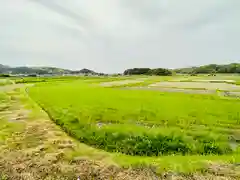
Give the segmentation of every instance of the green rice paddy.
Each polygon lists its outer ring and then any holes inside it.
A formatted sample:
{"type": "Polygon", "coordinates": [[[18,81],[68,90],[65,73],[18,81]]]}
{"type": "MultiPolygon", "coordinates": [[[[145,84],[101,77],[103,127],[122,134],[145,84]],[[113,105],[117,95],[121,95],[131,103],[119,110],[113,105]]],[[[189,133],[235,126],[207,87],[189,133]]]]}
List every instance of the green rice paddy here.
{"type": "MultiPolygon", "coordinates": [[[[113,153],[118,153],[137,157],[141,156],[148,157],[166,157],[170,155],[189,156],[210,155],[233,156],[239,152],[240,136],[240,101],[236,99],[221,98],[215,94],[189,94],[168,92],[121,89],[122,88],[109,88],[101,87],[100,82],[113,81],[108,78],[102,79],[93,79],[89,80],[77,80],[64,83],[42,83],[30,88],[29,91],[30,96],[36,101],[63,130],[81,142],[98,149],[113,153]]],[[[146,80],[143,84],[148,84],[146,80]]],[[[150,79],[151,82],[156,80],[150,79]]]]}

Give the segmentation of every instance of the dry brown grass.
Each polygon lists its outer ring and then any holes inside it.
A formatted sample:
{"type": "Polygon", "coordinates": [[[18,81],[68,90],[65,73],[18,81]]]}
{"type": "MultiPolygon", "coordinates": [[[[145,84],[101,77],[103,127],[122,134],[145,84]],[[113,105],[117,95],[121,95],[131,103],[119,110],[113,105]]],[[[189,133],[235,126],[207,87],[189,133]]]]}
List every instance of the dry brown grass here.
{"type": "Polygon", "coordinates": [[[182,174],[167,173],[157,175],[154,168],[148,168],[142,167],[131,169],[132,168],[125,169],[115,164],[101,154],[95,160],[91,160],[82,156],[72,158],[68,155],[78,151],[84,146],[79,146],[79,143],[69,137],[47,117],[45,113],[32,105],[26,108],[27,97],[19,92],[8,93],[11,98],[9,98],[9,102],[5,104],[6,108],[1,111],[1,121],[6,124],[4,131],[10,132],[4,135],[5,140],[3,144],[0,144],[0,179],[21,180],[49,180],[53,179],[62,180],[76,180],[78,176],[83,180],[88,180],[92,179],[105,180],[111,179],[118,180],[152,180],[163,179],[176,180],[187,179],[191,180],[232,179],[237,179],[240,175],[238,174],[235,166],[216,165],[212,165],[203,175],[197,174],[186,175],[182,174]],[[11,124],[17,124],[17,126],[11,126],[11,124]]]}

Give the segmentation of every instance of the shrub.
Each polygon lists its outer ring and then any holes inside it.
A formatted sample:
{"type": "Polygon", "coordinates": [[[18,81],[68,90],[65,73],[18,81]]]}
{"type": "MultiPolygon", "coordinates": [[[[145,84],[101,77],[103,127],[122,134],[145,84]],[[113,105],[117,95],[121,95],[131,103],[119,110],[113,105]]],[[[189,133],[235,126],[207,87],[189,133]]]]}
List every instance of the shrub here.
{"type": "Polygon", "coordinates": [[[150,75],[163,76],[168,76],[172,75],[172,72],[170,70],[161,68],[156,68],[158,69],[153,69],[148,72],[150,75]]]}
{"type": "Polygon", "coordinates": [[[0,74],[0,77],[5,77],[3,78],[10,77],[10,75],[8,74],[0,74]]]}

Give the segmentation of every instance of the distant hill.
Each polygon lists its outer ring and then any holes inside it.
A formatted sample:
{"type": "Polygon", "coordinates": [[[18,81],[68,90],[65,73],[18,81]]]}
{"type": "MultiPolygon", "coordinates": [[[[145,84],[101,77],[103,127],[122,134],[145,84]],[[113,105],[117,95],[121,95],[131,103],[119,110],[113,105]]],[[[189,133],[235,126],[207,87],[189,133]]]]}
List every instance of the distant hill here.
{"type": "Polygon", "coordinates": [[[199,74],[197,73],[202,74],[219,73],[240,73],[240,63],[232,63],[230,64],[220,65],[216,64],[212,64],[196,67],[192,67],[176,69],[174,71],[177,73],[190,74],[192,73],[199,74]]]}
{"type": "Polygon", "coordinates": [[[83,68],[85,69],[83,69],[79,71],[73,71],[70,73],[79,74],[97,74],[97,73],[91,70],[87,69],[83,68]]]}
{"type": "MultiPolygon", "coordinates": [[[[12,67],[0,64],[0,74],[14,74],[12,75],[21,74],[27,74],[25,75],[34,74],[42,75],[47,74],[52,75],[73,74],[88,74],[101,75],[105,75],[102,73],[98,73],[88,69],[84,68],[85,69],[75,71],[67,69],[63,69],[54,67],[28,67],[24,66],[20,67],[12,67]]],[[[221,73],[240,73],[240,63],[232,63],[230,64],[221,65],[215,64],[211,64],[202,66],[182,68],[171,70],[177,73],[190,74],[195,74],[202,73],[200,74],[221,73]]],[[[158,74],[160,75],[165,74],[169,75],[168,72],[170,72],[169,70],[160,68],[154,69],[152,70],[148,68],[132,68],[134,69],[129,69],[124,72],[125,76],[127,73],[128,75],[135,74],[158,74]]]]}
{"type": "Polygon", "coordinates": [[[53,75],[68,74],[97,74],[97,73],[93,71],[88,69],[84,69],[77,71],[70,70],[66,69],[64,69],[53,67],[25,67],[27,66],[19,67],[13,67],[7,66],[0,64],[0,74],[36,74],[40,75],[47,74],[53,75]]]}
{"type": "Polygon", "coordinates": [[[0,72],[2,71],[6,71],[11,67],[7,66],[0,64],[0,72]]]}
{"type": "Polygon", "coordinates": [[[131,68],[133,69],[129,69],[125,70],[123,74],[126,75],[151,75],[164,76],[168,76],[172,75],[172,71],[168,69],[160,68],[153,69],[147,68],[131,68]]]}

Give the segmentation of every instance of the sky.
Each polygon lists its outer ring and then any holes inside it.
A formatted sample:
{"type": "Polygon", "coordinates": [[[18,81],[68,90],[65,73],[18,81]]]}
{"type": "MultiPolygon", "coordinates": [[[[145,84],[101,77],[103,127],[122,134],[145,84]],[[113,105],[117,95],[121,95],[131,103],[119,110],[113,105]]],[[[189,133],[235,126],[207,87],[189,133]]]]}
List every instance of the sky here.
{"type": "Polygon", "coordinates": [[[117,72],[121,72],[126,69],[135,67],[164,68],[175,68],[215,63],[224,64],[235,62],[240,63],[240,0],[234,0],[115,0],[0,0],[0,64],[15,66],[53,66],[77,70],[77,69],[88,68],[100,72],[112,73],[117,72]]]}

